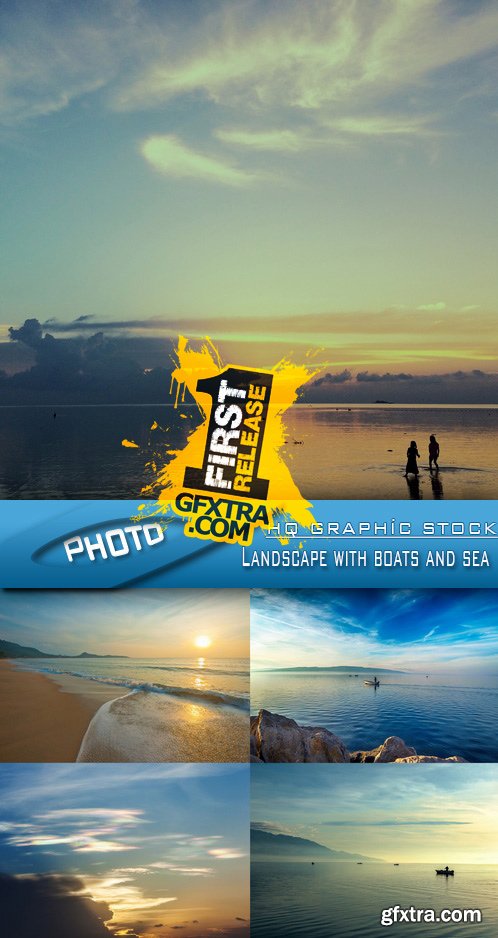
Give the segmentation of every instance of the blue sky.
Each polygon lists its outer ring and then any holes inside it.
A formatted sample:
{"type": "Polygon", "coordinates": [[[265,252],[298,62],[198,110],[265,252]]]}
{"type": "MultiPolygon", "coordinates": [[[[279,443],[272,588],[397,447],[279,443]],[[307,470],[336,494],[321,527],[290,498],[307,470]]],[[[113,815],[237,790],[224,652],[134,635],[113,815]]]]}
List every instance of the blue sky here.
{"type": "Polygon", "coordinates": [[[326,349],[324,360],[341,370],[447,375],[457,369],[495,371],[497,166],[496,53],[498,42],[498,10],[493,0],[381,0],[374,4],[336,0],[219,0],[210,4],[200,0],[110,0],[81,3],[8,0],[2,6],[0,141],[2,155],[3,295],[0,338],[7,339],[7,328],[33,316],[63,335],[67,323],[83,315],[121,335],[141,335],[148,319],[147,335],[176,335],[180,322],[190,334],[208,334],[245,360],[278,360],[286,342],[302,354],[311,340],[326,349]]]}
{"type": "Polygon", "coordinates": [[[0,591],[0,638],[55,654],[79,654],[84,651],[100,654],[122,654],[131,657],[192,657],[200,652],[194,642],[199,635],[207,635],[211,640],[208,653],[213,657],[246,657],[249,652],[249,614],[247,593],[240,590],[207,590],[142,589],[126,591],[59,590],[0,591]]]}
{"type": "Polygon", "coordinates": [[[412,670],[447,671],[451,669],[478,669],[496,674],[498,661],[498,630],[497,626],[498,590],[253,590],[251,594],[251,663],[253,668],[348,665],[388,667],[412,670]]]}
{"type": "Polygon", "coordinates": [[[0,871],[14,876],[53,877],[62,875],[76,877],[73,895],[83,890],[98,902],[105,902],[113,913],[108,924],[112,934],[134,934],[141,936],[171,934],[170,929],[183,923],[186,938],[219,929],[221,934],[241,933],[242,919],[248,916],[248,767],[203,766],[43,765],[1,765],[2,804],[0,810],[0,871]]]}
{"type": "Polygon", "coordinates": [[[481,765],[478,774],[471,765],[425,765],[418,771],[411,766],[380,765],[373,767],[338,765],[331,770],[327,765],[270,765],[254,766],[251,775],[251,820],[254,825],[275,833],[281,832],[314,840],[332,848],[392,861],[440,863],[496,863],[496,843],[498,828],[495,806],[498,781],[498,765],[481,765]],[[276,790],[279,798],[272,797],[276,790]]]}

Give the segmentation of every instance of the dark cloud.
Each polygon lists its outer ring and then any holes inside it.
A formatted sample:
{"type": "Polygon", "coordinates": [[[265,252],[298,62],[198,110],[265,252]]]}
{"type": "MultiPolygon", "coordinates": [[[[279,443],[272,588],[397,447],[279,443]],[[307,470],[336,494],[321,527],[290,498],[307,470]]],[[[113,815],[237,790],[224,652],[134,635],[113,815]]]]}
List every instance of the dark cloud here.
{"type": "MultiPolygon", "coordinates": [[[[356,382],[365,382],[378,383],[382,382],[391,383],[411,381],[425,384],[430,383],[439,383],[443,381],[459,381],[472,380],[477,378],[482,379],[486,379],[496,377],[479,369],[473,369],[469,371],[459,370],[441,374],[417,375],[402,372],[398,373],[392,373],[388,372],[383,374],[371,373],[367,371],[359,372],[356,376],[356,382]]],[[[315,384],[317,387],[320,379],[315,384]]]]}
{"type": "MultiPolygon", "coordinates": [[[[135,345],[108,338],[103,331],[98,331],[86,338],[58,339],[44,329],[37,319],[30,319],[17,329],[12,326],[9,330],[11,340],[22,347],[28,348],[35,362],[24,370],[13,374],[0,376],[0,400],[4,403],[138,403],[152,403],[165,401],[168,393],[171,367],[144,367],[135,345]]],[[[170,363],[163,343],[156,353],[155,360],[170,363]]]]}
{"type": "Polygon", "coordinates": [[[452,403],[457,404],[493,404],[498,402],[498,374],[485,372],[480,369],[473,369],[468,371],[460,370],[449,372],[418,375],[407,372],[382,373],[362,371],[346,379],[347,371],[334,376],[322,375],[307,384],[303,390],[302,401],[309,403],[329,403],[333,404],[354,403],[374,403],[380,400],[401,404],[427,403],[438,404],[452,403]],[[344,380],[338,380],[343,374],[344,380]]]}
{"type": "MultiPolygon", "coordinates": [[[[180,333],[202,338],[206,333],[242,331],[243,322],[219,319],[210,321],[189,320],[128,320],[114,323],[89,321],[92,316],[86,315],[70,323],[53,323],[49,330],[36,319],[28,319],[20,328],[10,327],[11,342],[0,345],[0,403],[80,403],[135,404],[167,402],[176,336],[180,333]]],[[[397,403],[469,404],[498,402],[498,375],[485,372],[478,368],[422,375],[401,371],[392,372],[359,371],[355,374],[347,367],[334,373],[330,371],[320,375],[304,387],[302,401],[310,403],[374,403],[379,400],[397,403]]],[[[270,344],[260,339],[252,343],[242,342],[242,363],[261,362],[262,349],[267,349],[270,344]]],[[[240,344],[234,341],[228,348],[223,342],[217,343],[225,360],[236,360],[240,353],[240,344]]],[[[259,334],[266,322],[252,319],[246,325],[248,333],[259,334]]],[[[286,324],[289,332],[297,326],[291,316],[286,324]]]]}
{"type": "Polygon", "coordinates": [[[396,374],[386,373],[382,375],[374,373],[370,373],[367,371],[359,372],[356,376],[356,381],[361,382],[369,382],[373,383],[382,382],[388,382],[409,381],[414,379],[414,375],[402,372],[396,374]]]}
{"type": "Polygon", "coordinates": [[[86,315],[82,315],[78,317],[74,320],[74,323],[83,323],[94,319],[94,315],[92,314],[88,314],[86,315]]]}
{"type": "Polygon", "coordinates": [[[313,382],[313,387],[319,387],[323,385],[342,384],[352,380],[352,373],[347,369],[345,369],[341,372],[336,374],[328,373],[320,377],[313,382]]]}
{"type": "Polygon", "coordinates": [[[77,877],[45,875],[18,877],[0,874],[0,901],[2,932],[7,936],[18,938],[109,938],[111,933],[104,923],[112,918],[112,911],[105,903],[93,901],[90,897],[84,895],[84,884],[77,877]]]}
{"type": "Polygon", "coordinates": [[[37,319],[27,319],[22,326],[16,329],[15,327],[9,327],[9,336],[11,340],[22,342],[29,347],[36,348],[41,344],[43,337],[42,327],[40,323],[37,319]]]}

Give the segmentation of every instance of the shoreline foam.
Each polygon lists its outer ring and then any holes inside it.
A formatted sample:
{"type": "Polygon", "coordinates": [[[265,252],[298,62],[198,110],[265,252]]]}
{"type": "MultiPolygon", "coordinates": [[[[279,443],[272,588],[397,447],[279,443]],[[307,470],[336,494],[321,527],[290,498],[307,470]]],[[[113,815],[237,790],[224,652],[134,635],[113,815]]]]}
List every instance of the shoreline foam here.
{"type": "Polygon", "coordinates": [[[140,688],[104,704],[93,717],[81,745],[77,761],[88,762],[248,762],[249,744],[247,730],[247,716],[234,708],[215,706],[209,703],[176,699],[168,694],[157,694],[140,688]]]}

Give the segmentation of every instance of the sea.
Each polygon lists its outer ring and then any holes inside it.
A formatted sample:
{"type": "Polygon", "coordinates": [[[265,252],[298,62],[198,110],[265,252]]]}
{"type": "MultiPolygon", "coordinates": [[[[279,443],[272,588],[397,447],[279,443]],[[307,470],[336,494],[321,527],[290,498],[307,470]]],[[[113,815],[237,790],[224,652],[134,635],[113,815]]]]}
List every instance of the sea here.
{"type": "MultiPolygon", "coordinates": [[[[316,861],[313,867],[310,862],[272,862],[252,861],[251,866],[251,935],[261,938],[274,938],[305,935],[309,938],[372,938],[382,935],[405,936],[411,932],[424,938],[440,938],[444,935],[454,938],[471,935],[481,938],[495,938],[498,933],[498,865],[454,865],[455,877],[437,877],[435,871],[436,866],[450,864],[451,858],[436,856],[433,864],[402,864],[398,867],[387,863],[352,863],[316,861]],[[415,924],[397,923],[389,927],[380,925],[381,911],[395,906],[433,909],[438,913],[443,909],[479,909],[483,915],[481,924],[415,924]]],[[[376,845],[370,839],[367,845],[373,854],[376,845]]]]}
{"type": "Polygon", "coordinates": [[[496,714],[498,710],[498,676],[493,675],[455,678],[455,674],[430,674],[376,673],[381,685],[377,688],[365,685],[363,681],[372,679],[375,673],[358,672],[357,678],[353,669],[351,674],[326,671],[260,672],[253,670],[251,677],[251,713],[263,708],[293,719],[302,724],[322,726],[338,735],[351,751],[376,748],[389,736],[399,736],[419,754],[446,757],[457,755],[471,762],[498,762],[498,739],[496,731],[496,714]]]}
{"type": "Polygon", "coordinates": [[[249,662],[247,658],[237,659],[198,657],[192,658],[72,658],[17,659],[16,666],[28,670],[32,670],[49,675],[71,675],[122,689],[123,693],[141,691],[150,694],[160,694],[220,707],[228,707],[248,712],[249,704],[249,662]]]}
{"type": "MultiPolygon", "coordinates": [[[[287,440],[282,452],[304,497],[311,499],[495,499],[498,491],[498,406],[344,405],[318,405],[298,404],[286,413],[287,440]],[[420,478],[404,478],[407,446],[415,438],[420,451],[420,478]],[[435,433],[441,446],[440,472],[429,472],[427,454],[429,435],[435,433]]],[[[184,447],[189,430],[199,421],[197,409],[183,406],[178,412],[170,405],[53,405],[0,406],[0,499],[92,499],[140,497],[142,488],[154,480],[146,466],[151,460],[162,466],[169,459],[168,450],[184,447]],[[136,447],[123,447],[122,440],[136,443],[136,447]]]]}

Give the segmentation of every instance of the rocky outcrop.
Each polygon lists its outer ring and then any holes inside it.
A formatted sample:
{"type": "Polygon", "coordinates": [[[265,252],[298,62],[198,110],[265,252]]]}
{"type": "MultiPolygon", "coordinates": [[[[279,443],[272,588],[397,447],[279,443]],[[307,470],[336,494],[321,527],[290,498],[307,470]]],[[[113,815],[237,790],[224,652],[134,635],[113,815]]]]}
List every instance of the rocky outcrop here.
{"type": "Polygon", "coordinates": [[[284,716],[260,709],[258,715],[250,717],[250,762],[295,763],[344,763],[348,762],[367,763],[433,763],[448,762],[461,763],[467,761],[457,755],[447,758],[419,755],[413,747],[408,746],[401,737],[393,736],[389,737],[379,746],[371,750],[361,750],[349,753],[345,744],[339,737],[323,727],[300,725],[295,721],[284,716]]]}
{"type": "Polygon", "coordinates": [[[416,756],[416,750],[412,747],[407,746],[401,738],[396,736],[392,736],[387,738],[384,743],[376,748],[369,751],[357,751],[351,754],[351,761],[365,763],[374,762],[378,763],[393,762],[397,761],[402,758],[407,758],[416,756]]]}
{"type": "Polygon", "coordinates": [[[284,763],[346,763],[350,761],[350,755],[344,743],[334,734],[322,727],[300,726],[296,721],[262,709],[256,717],[251,717],[251,762],[255,759],[263,762],[284,763]]]}

